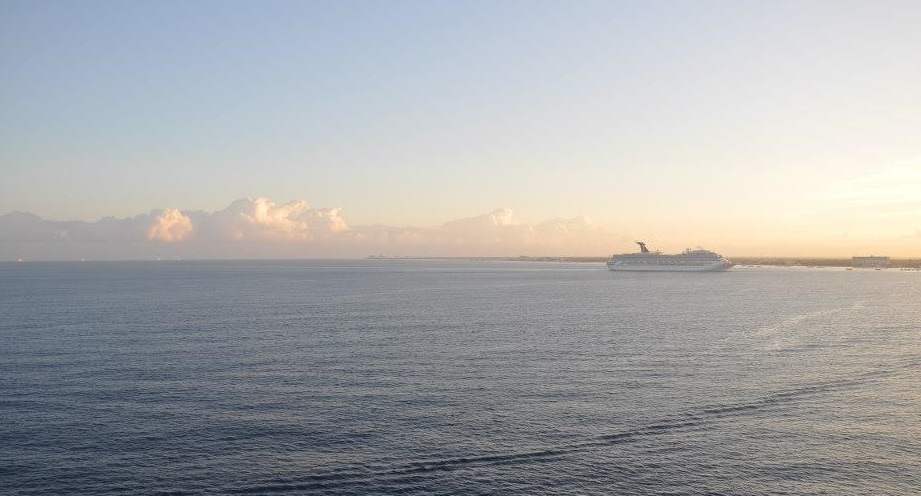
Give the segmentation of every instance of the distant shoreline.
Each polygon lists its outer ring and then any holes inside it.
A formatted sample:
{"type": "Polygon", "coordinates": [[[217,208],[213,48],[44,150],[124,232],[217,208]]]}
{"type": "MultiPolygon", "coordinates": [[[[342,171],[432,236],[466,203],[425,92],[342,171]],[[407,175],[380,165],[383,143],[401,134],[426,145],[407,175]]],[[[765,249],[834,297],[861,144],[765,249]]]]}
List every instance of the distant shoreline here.
{"type": "MultiPolygon", "coordinates": [[[[851,258],[817,257],[726,257],[738,266],[770,266],[793,267],[797,266],[812,267],[853,267],[851,258]]],[[[453,260],[547,262],[594,263],[605,263],[610,257],[579,257],[555,256],[481,257],[410,257],[388,256],[374,256],[367,259],[388,260],[411,259],[416,260],[453,260]]],[[[921,268],[921,258],[891,258],[888,268],[921,268]]]]}

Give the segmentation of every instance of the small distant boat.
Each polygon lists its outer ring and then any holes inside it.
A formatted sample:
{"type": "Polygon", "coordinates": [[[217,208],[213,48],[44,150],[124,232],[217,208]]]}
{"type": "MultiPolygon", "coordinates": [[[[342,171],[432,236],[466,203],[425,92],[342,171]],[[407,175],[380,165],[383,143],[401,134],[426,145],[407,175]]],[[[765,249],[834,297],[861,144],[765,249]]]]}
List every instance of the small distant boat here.
{"type": "Polygon", "coordinates": [[[722,256],[712,251],[701,249],[687,249],[679,254],[663,254],[657,251],[651,252],[643,241],[637,241],[641,251],[637,252],[613,255],[607,262],[608,268],[613,271],[658,271],[681,272],[708,272],[725,271],[731,268],[734,264],[722,256]]]}

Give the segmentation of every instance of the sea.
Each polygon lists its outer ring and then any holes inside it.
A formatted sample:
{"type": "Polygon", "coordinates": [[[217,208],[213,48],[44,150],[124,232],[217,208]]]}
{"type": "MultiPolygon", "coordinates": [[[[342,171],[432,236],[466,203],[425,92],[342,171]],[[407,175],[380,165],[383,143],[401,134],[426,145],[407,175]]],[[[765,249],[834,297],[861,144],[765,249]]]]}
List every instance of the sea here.
{"type": "Polygon", "coordinates": [[[0,263],[0,495],[138,494],[395,495],[902,495],[921,494],[921,271],[816,268],[736,267],[723,273],[631,273],[607,271],[604,264],[481,260],[394,260],[65,262],[0,263]]]}

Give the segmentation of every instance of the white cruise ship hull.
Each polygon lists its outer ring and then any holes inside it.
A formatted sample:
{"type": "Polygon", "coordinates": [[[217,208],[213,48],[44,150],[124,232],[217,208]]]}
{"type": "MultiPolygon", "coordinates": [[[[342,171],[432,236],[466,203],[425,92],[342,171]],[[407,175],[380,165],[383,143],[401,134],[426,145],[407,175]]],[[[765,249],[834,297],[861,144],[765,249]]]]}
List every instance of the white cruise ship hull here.
{"type": "Polygon", "coordinates": [[[730,263],[723,263],[708,265],[682,265],[660,264],[645,264],[621,263],[609,261],[607,265],[610,271],[656,272],[713,272],[726,271],[734,265],[730,263]]]}

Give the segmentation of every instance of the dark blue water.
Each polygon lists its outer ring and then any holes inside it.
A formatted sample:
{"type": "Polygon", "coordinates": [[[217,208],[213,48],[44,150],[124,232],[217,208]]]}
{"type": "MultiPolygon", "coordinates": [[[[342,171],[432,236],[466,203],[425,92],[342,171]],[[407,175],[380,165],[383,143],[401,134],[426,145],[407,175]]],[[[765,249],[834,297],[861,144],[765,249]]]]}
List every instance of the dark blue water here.
{"type": "Polygon", "coordinates": [[[742,269],[710,274],[636,274],[608,272],[601,264],[358,260],[354,261],[81,263],[0,264],[0,493],[7,494],[781,494],[918,494],[921,482],[921,272],[781,269],[742,269]]]}

